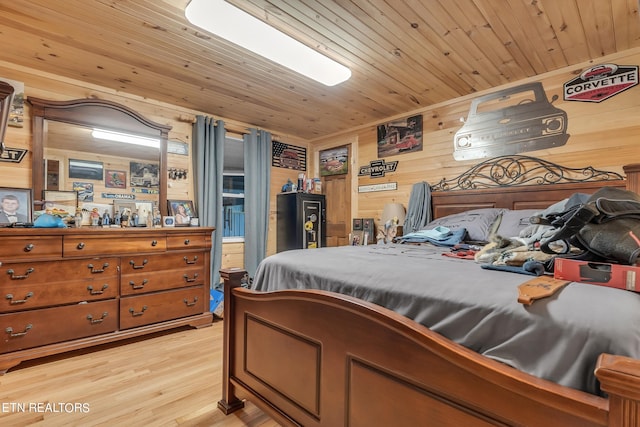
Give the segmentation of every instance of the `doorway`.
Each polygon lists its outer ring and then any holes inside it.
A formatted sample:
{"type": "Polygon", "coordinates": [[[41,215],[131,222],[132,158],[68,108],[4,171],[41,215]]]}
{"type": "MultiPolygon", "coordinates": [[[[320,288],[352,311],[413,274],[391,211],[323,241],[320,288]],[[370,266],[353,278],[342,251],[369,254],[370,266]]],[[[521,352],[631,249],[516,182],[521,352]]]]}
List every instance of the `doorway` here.
{"type": "Polygon", "coordinates": [[[345,146],[348,151],[347,162],[348,166],[347,173],[321,176],[322,189],[326,199],[326,243],[328,247],[347,245],[349,242],[349,235],[351,231],[352,205],[352,185],[353,173],[352,169],[353,147],[352,143],[345,146]]]}

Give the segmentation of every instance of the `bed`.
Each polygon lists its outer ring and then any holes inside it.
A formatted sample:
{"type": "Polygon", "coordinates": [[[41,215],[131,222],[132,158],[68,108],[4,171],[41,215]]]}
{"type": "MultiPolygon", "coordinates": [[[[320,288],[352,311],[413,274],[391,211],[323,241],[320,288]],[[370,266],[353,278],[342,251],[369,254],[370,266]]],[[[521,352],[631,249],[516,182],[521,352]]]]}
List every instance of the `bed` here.
{"type": "MultiPolygon", "coordinates": [[[[640,426],[640,341],[631,333],[628,338],[611,338],[591,363],[578,360],[569,350],[580,353],[580,339],[591,353],[600,351],[589,343],[589,326],[575,333],[578,342],[558,347],[559,338],[551,334],[544,345],[532,339],[529,332],[550,318],[583,327],[600,301],[614,301],[609,310],[629,302],[628,316],[634,317],[634,304],[640,304],[638,294],[590,285],[572,283],[547,300],[536,301],[528,308],[517,303],[516,285],[527,280],[527,276],[479,269],[473,262],[441,257],[443,249],[398,245],[328,248],[330,269],[311,251],[292,251],[265,259],[250,290],[242,286],[243,270],[230,269],[220,272],[225,281],[224,326],[223,397],[217,406],[227,414],[243,406],[244,399],[249,399],[283,425],[351,426],[414,425],[640,426]],[[391,288],[402,289],[394,273],[414,268],[413,276],[436,289],[437,300],[396,297],[395,312],[374,302],[391,288]],[[568,357],[555,359],[548,369],[553,375],[539,371],[535,359],[521,365],[510,356],[517,348],[525,355],[539,346],[552,354],[567,352],[568,357]],[[510,305],[516,316],[489,320],[457,302],[474,295],[497,312],[510,305]],[[420,274],[435,262],[449,262],[451,274],[462,274],[468,283],[453,286],[445,273],[420,274]],[[501,324],[512,322],[523,331],[501,342],[490,342],[501,324]],[[360,278],[351,280],[340,274],[340,260],[347,259],[360,278]],[[354,282],[381,280],[388,285],[366,291],[356,290],[354,282]],[[450,318],[441,313],[446,310],[469,328],[463,333],[451,328],[450,318]],[[572,306],[578,317],[564,317],[564,304],[572,306]],[[432,313],[420,313],[420,305],[433,306],[432,313]],[[324,274],[314,272],[313,263],[324,265],[324,274]],[[312,282],[315,289],[306,289],[305,282],[312,282]],[[482,285],[483,292],[474,291],[474,285],[482,285]],[[502,291],[510,286],[512,297],[502,291]]],[[[579,170],[569,169],[530,157],[512,156],[486,161],[461,176],[435,184],[432,199],[435,219],[474,209],[543,209],[577,192],[592,193],[604,185],[637,190],[640,182],[638,165],[625,167],[626,179],[588,168],[579,170]],[[479,176],[494,182],[485,186],[479,176]]],[[[593,335],[625,329],[612,323],[593,335]]]]}

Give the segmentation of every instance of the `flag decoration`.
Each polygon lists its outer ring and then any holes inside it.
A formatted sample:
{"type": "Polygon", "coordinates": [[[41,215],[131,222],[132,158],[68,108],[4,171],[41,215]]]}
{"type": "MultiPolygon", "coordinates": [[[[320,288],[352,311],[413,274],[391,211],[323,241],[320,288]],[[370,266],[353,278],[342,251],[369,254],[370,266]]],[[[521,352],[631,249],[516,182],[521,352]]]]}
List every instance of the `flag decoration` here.
{"type": "Polygon", "coordinates": [[[303,171],[306,171],[306,148],[287,144],[277,141],[272,141],[272,166],[277,167],[286,168],[303,171]]]}

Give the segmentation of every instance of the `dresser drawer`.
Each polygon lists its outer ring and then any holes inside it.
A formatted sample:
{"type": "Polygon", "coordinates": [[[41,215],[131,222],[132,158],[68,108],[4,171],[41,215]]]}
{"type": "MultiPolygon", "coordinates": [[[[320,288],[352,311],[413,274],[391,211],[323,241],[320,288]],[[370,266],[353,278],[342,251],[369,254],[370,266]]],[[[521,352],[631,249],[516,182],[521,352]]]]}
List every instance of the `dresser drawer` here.
{"type": "Polygon", "coordinates": [[[194,286],[196,287],[161,292],[137,296],[123,297],[120,300],[120,329],[125,329],[169,320],[204,313],[203,286],[194,286]]]}
{"type": "Polygon", "coordinates": [[[122,263],[121,267],[122,275],[135,274],[146,272],[155,272],[159,271],[185,268],[192,269],[195,267],[204,268],[206,256],[205,252],[195,252],[183,253],[171,253],[143,255],[128,255],[122,256],[122,263]]]}
{"type": "Polygon", "coordinates": [[[72,257],[89,256],[134,253],[164,252],[166,249],[166,238],[163,236],[128,236],[124,237],[106,236],[69,236],[64,238],[63,247],[63,253],[64,257],[72,257]]]}
{"type": "Polygon", "coordinates": [[[45,307],[116,298],[118,294],[119,281],[116,275],[98,277],[74,280],[68,280],[57,282],[33,283],[23,283],[7,284],[0,286],[0,313],[4,313],[45,307]]]}
{"type": "Polygon", "coordinates": [[[0,352],[4,353],[19,350],[80,338],[116,331],[118,323],[118,304],[117,300],[102,301],[51,308],[27,311],[0,315],[0,334],[2,334],[2,344],[0,352]]]}
{"type": "Polygon", "coordinates": [[[168,249],[174,250],[183,249],[194,249],[209,248],[211,245],[211,235],[195,234],[190,234],[188,235],[171,235],[167,236],[167,245],[168,249]]]}
{"type": "Polygon", "coordinates": [[[161,271],[135,274],[123,275],[120,284],[120,294],[124,296],[174,288],[188,287],[198,285],[202,285],[205,283],[204,268],[193,267],[177,270],[161,271]]]}
{"type": "Polygon", "coordinates": [[[119,258],[91,258],[93,259],[73,260],[67,260],[36,262],[5,263],[0,266],[0,288],[5,285],[27,284],[59,282],[74,281],[80,279],[94,279],[98,277],[113,276],[118,276],[119,258]]]}
{"type": "Polygon", "coordinates": [[[9,259],[45,259],[58,258],[62,257],[62,236],[3,236],[0,248],[0,261],[5,261],[9,259]]]}
{"type": "Polygon", "coordinates": [[[205,263],[208,259],[203,252],[190,252],[157,254],[142,256],[122,256],[122,273],[120,291],[121,295],[130,295],[175,288],[201,285],[205,283],[205,263]]]}

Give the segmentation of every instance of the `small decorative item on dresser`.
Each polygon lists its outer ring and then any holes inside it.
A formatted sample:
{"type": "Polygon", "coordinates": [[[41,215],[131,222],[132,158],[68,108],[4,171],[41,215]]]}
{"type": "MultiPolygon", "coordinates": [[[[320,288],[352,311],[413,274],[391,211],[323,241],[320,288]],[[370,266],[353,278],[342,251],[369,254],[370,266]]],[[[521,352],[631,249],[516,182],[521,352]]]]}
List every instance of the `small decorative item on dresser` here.
{"type": "Polygon", "coordinates": [[[157,228],[162,226],[162,217],[160,212],[158,208],[156,207],[154,207],[153,214],[153,225],[156,229],[157,228]]]}
{"type": "Polygon", "coordinates": [[[175,222],[175,217],[173,216],[163,216],[162,219],[162,223],[163,227],[175,227],[176,223],[175,222]]]}

